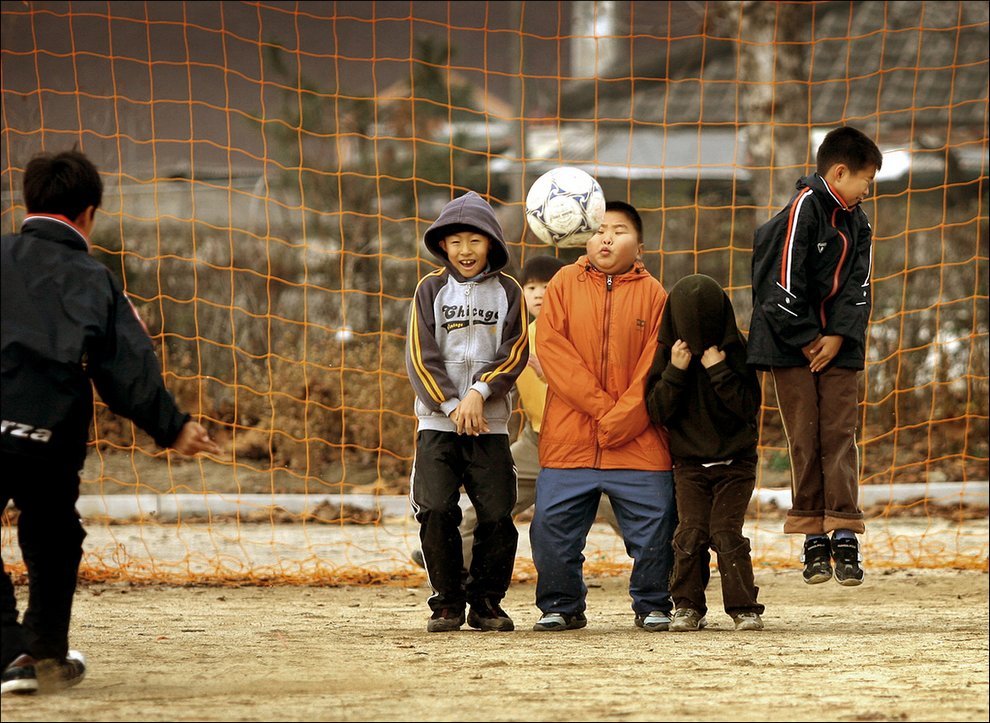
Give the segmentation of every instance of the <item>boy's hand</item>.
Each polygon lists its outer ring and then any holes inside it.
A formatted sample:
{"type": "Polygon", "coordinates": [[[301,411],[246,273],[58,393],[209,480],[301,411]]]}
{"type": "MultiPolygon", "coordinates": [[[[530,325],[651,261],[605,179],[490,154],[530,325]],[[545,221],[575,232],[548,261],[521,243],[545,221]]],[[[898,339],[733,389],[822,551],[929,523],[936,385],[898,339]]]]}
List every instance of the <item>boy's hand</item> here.
{"type": "Polygon", "coordinates": [[[484,399],[478,391],[471,389],[450,416],[457,426],[457,433],[475,436],[488,432],[489,428],[484,418],[484,399]]]}
{"type": "Polygon", "coordinates": [[[811,351],[818,345],[822,338],[823,337],[819,334],[814,340],[810,342],[801,349],[802,353],[810,363],[814,361],[814,355],[811,351]]]}
{"type": "Polygon", "coordinates": [[[671,362],[677,369],[686,370],[690,363],[692,356],[690,349],[687,343],[680,339],[678,339],[671,348],[671,362]]]}
{"type": "Polygon", "coordinates": [[[824,370],[831,362],[840,351],[844,338],[840,335],[828,335],[819,337],[811,346],[810,351],[805,355],[809,357],[810,365],[810,369],[812,373],[817,373],[824,370]]]}
{"type": "Polygon", "coordinates": [[[531,351],[527,364],[528,366],[532,367],[535,372],[540,379],[545,381],[545,376],[540,363],[536,355],[531,351]]]}
{"type": "Polygon", "coordinates": [[[713,345],[705,350],[701,359],[702,365],[707,369],[727,359],[724,351],[719,350],[717,346],[713,345]]]}
{"type": "Polygon", "coordinates": [[[182,455],[191,456],[201,452],[206,452],[216,455],[220,455],[221,451],[219,447],[210,437],[206,429],[198,423],[190,420],[185,423],[171,447],[182,455]]]}

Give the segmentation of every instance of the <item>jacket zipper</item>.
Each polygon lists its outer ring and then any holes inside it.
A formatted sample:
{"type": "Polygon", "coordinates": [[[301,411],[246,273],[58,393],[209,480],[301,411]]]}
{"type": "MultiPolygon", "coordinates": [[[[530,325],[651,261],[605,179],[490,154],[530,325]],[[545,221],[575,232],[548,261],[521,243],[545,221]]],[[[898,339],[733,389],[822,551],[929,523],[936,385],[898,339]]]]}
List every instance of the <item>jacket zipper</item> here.
{"type": "MultiPolygon", "coordinates": [[[[610,333],[610,318],[611,294],[613,283],[613,275],[607,275],[605,286],[606,292],[605,297],[603,326],[604,330],[602,349],[602,383],[604,389],[607,385],[608,359],[608,353],[610,333]]],[[[596,433],[596,440],[595,469],[600,468],[603,450],[598,442],[596,433]]]]}

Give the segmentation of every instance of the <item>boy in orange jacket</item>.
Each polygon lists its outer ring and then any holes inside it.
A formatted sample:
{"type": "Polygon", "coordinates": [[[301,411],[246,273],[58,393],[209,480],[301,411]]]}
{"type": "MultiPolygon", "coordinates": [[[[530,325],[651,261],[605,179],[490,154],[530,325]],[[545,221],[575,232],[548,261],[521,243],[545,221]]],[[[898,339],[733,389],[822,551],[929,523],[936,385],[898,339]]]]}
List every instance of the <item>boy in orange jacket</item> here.
{"type": "Polygon", "coordinates": [[[672,608],[668,583],[673,561],[671,541],[675,520],[671,458],[665,433],[651,423],[644,400],[645,380],[656,352],[660,318],[666,295],[662,285],[648,273],[639,258],[642,248],[642,222],[636,209],[624,202],[609,202],[601,228],[587,243],[587,254],[556,274],[547,287],[542,313],[537,320],[537,353],[549,386],[540,439],[541,472],[537,482],[536,506],[530,533],[534,559],[538,571],[537,604],[543,614],[533,630],[556,631],[585,627],[586,587],[582,576],[583,550],[602,493],[608,494],[634,566],[629,580],[636,626],[652,631],[667,630],[672,608]]]}

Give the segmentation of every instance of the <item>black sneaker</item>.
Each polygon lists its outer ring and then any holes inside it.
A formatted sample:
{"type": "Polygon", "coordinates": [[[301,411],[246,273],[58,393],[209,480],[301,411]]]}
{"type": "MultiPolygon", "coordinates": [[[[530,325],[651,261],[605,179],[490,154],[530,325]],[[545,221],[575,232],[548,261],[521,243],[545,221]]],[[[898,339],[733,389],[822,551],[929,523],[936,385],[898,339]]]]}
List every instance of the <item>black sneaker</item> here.
{"type": "Polygon", "coordinates": [[[803,579],[808,584],[818,584],[826,582],[832,577],[831,556],[831,546],[828,538],[823,536],[811,538],[805,541],[801,560],[804,564],[803,579]]]}
{"type": "Polygon", "coordinates": [[[457,610],[449,608],[443,608],[434,611],[428,622],[427,629],[428,632],[447,632],[459,630],[465,621],[465,615],[463,609],[457,610]]]}
{"type": "Polygon", "coordinates": [[[586,616],[582,613],[577,613],[573,615],[569,615],[561,613],[550,612],[543,615],[533,628],[534,631],[560,631],[584,628],[587,624],[586,616]]]}
{"type": "Polygon", "coordinates": [[[472,627],[484,631],[514,631],[514,623],[500,606],[486,600],[476,605],[472,604],[467,619],[467,624],[472,627]]]}
{"type": "Polygon", "coordinates": [[[854,538],[844,538],[838,539],[832,538],[831,543],[831,549],[835,564],[835,579],[842,586],[857,586],[863,583],[864,577],[864,571],[860,564],[862,557],[859,550],[858,540],[854,538]]]}
{"type": "Polygon", "coordinates": [[[38,661],[37,666],[37,673],[42,689],[47,692],[61,690],[77,685],[84,679],[86,672],[85,658],[81,652],[71,649],[64,660],[49,659],[38,661]]]}
{"type": "Polygon", "coordinates": [[[19,694],[24,695],[37,693],[39,687],[36,670],[37,661],[32,657],[26,654],[22,654],[9,664],[2,674],[2,685],[0,685],[0,694],[4,695],[11,694],[19,694]]]}

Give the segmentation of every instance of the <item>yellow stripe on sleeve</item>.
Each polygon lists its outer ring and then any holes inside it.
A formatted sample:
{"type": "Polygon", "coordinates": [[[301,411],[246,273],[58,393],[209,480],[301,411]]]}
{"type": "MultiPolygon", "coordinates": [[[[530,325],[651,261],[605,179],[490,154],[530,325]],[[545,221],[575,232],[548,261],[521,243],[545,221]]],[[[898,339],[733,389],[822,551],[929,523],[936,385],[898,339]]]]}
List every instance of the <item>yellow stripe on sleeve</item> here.
{"type": "Polygon", "coordinates": [[[426,367],[422,359],[422,354],[419,337],[418,318],[415,307],[420,285],[429,277],[440,273],[444,270],[438,270],[427,275],[417,287],[413,302],[414,307],[411,315],[410,332],[411,351],[410,356],[417,375],[431,397],[437,404],[442,404],[445,400],[444,394],[435,379],[426,367]]]}
{"type": "MultiPolygon", "coordinates": [[[[525,349],[528,343],[526,312],[525,303],[520,303],[521,327],[524,331],[519,338],[510,351],[509,357],[505,362],[495,369],[482,375],[480,379],[482,382],[489,383],[498,375],[514,368],[520,361],[523,349],[525,349]]],[[[513,281],[519,290],[522,295],[522,290],[518,283],[510,276],[505,276],[513,281]]]]}

